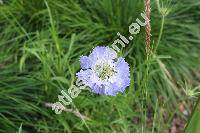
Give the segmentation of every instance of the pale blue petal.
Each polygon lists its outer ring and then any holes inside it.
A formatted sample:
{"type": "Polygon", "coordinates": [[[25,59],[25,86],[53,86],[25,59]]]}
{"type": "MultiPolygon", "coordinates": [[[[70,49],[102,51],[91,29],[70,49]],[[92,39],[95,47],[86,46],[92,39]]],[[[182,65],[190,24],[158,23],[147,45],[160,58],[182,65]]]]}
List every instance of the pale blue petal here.
{"type": "Polygon", "coordinates": [[[92,62],[92,61],[89,57],[85,56],[81,56],[80,61],[81,67],[82,69],[86,69],[91,68],[92,62]]]}

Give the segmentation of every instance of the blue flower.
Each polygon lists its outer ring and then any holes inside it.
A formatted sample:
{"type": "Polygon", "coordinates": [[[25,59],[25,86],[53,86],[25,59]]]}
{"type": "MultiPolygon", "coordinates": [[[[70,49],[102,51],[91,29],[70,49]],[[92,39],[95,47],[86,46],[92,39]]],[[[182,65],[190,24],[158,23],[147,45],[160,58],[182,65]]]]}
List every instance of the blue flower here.
{"type": "Polygon", "coordinates": [[[90,87],[92,92],[97,94],[114,96],[120,92],[124,92],[124,91],[130,84],[130,75],[129,66],[127,62],[121,57],[117,58],[117,53],[112,49],[108,47],[101,46],[97,46],[99,47],[94,48],[92,52],[89,56],[81,56],[80,59],[81,67],[82,69],[76,74],[77,78],[83,82],[86,85],[90,87]]]}

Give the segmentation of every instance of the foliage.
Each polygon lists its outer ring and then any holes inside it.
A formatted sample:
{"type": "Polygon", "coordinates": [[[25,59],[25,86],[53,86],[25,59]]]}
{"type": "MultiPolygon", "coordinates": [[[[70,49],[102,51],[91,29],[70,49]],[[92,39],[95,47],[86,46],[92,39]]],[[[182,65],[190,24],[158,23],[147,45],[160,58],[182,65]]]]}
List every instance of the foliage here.
{"type": "Polygon", "coordinates": [[[45,103],[56,103],[57,97],[61,90],[66,90],[73,85],[76,79],[75,74],[80,69],[79,60],[80,55],[87,55],[95,46],[104,45],[111,45],[113,41],[117,38],[116,33],[119,32],[125,36],[129,36],[128,27],[137,17],[140,18],[140,13],[144,11],[144,3],[140,0],[48,0],[3,0],[3,3],[0,2],[0,103],[0,132],[99,132],[167,132],[170,128],[173,117],[176,114],[187,121],[188,117],[184,116],[179,110],[179,104],[184,101],[186,108],[189,112],[196,99],[185,94],[185,90],[192,89],[199,85],[200,77],[199,61],[200,37],[200,4],[199,0],[163,1],[156,1],[152,0],[151,6],[152,10],[151,24],[152,28],[152,48],[155,50],[152,56],[147,60],[145,51],[144,38],[144,29],[137,35],[129,45],[122,49],[120,55],[125,57],[131,68],[131,84],[124,94],[120,94],[115,97],[105,96],[100,96],[92,94],[88,91],[84,91],[75,99],[73,99],[73,104],[66,108],[71,108],[89,118],[89,120],[82,119],[71,112],[64,112],[60,115],[56,115],[51,109],[45,106],[45,103]]]}

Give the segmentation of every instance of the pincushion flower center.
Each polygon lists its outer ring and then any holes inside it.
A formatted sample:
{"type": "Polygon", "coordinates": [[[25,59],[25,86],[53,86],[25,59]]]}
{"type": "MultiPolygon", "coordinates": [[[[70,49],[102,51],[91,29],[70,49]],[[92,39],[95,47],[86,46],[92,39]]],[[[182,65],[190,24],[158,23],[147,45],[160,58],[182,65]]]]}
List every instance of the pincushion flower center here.
{"type": "Polygon", "coordinates": [[[116,73],[113,67],[112,68],[109,64],[105,63],[101,63],[103,64],[97,64],[95,67],[95,71],[100,79],[104,81],[107,80],[116,73]]]}

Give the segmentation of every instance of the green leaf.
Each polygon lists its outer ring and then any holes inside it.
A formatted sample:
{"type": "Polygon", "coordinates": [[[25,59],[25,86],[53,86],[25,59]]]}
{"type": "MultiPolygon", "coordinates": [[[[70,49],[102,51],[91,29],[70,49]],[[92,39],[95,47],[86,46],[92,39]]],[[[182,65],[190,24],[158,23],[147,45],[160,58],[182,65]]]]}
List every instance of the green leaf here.
{"type": "Polygon", "coordinates": [[[199,102],[197,102],[192,114],[192,115],[185,129],[185,133],[199,133],[200,131],[200,96],[198,101],[199,102]]]}

